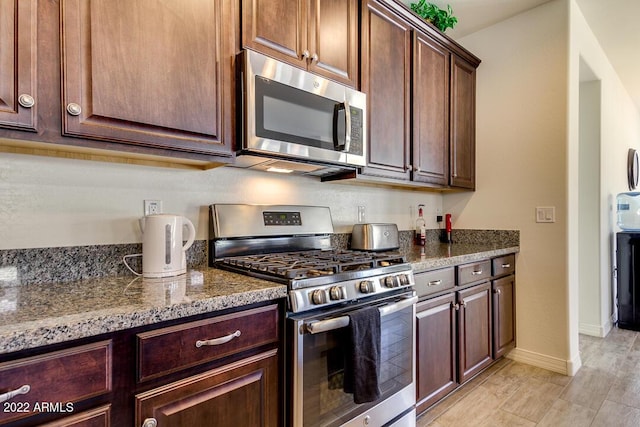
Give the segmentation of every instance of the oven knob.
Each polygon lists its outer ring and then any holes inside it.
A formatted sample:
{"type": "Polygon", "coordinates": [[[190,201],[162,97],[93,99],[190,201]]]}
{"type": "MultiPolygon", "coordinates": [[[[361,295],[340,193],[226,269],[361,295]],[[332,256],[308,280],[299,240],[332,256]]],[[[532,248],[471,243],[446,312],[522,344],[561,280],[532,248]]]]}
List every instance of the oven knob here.
{"type": "Polygon", "coordinates": [[[340,300],[345,298],[343,294],[343,290],[342,287],[338,286],[332,286],[329,291],[330,299],[333,300],[340,300]]]}
{"type": "Polygon", "coordinates": [[[373,281],[368,280],[364,280],[359,283],[359,291],[364,294],[373,293],[375,290],[373,281]]]}
{"type": "Polygon", "coordinates": [[[400,284],[404,286],[406,285],[410,285],[411,284],[410,280],[409,275],[405,274],[401,274],[397,277],[399,277],[400,284]]]}
{"type": "Polygon", "coordinates": [[[400,285],[398,278],[395,276],[388,276],[384,278],[384,285],[388,288],[392,288],[399,287],[400,285]]]}
{"type": "Polygon", "coordinates": [[[326,293],[321,289],[317,289],[312,292],[311,297],[313,304],[318,305],[323,304],[327,302],[326,293]]]}

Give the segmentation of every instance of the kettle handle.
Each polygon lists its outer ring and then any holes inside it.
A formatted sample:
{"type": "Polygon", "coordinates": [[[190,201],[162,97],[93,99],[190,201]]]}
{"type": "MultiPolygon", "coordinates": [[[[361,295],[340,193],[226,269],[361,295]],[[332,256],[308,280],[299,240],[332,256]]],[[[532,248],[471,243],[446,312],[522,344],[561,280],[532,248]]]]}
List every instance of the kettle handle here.
{"type": "Polygon", "coordinates": [[[182,249],[184,251],[185,251],[191,247],[194,242],[195,238],[195,234],[196,234],[194,225],[193,224],[189,219],[183,216],[182,218],[183,222],[183,226],[187,226],[189,230],[189,236],[187,240],[182,249]]]}

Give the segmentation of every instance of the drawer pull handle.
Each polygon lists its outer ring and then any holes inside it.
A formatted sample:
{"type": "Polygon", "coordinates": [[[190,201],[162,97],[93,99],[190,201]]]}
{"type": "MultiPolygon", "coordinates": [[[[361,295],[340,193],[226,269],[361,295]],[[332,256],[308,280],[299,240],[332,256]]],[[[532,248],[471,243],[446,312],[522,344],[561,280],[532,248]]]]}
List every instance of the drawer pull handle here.
{"type": "Polygon", "coordinates": [[[481,275],[483,272],[482,268],[481,270],[472,271],[471,274],[474,275],[481,275]]]}
{"type": "Polygon", "coordinates": [[[436,281],[432,281],[428,282],[428,286],[437,286],[442,284],[442,280],[434,280],[436,281]]]}
{"type": "Polygon", "coordinates": [[[30,389],[30,385],[23,385],[17,389],[12,391],[7,392],[3,394],[0,394],[0,402],[4,402],[9,400],[16,396],[25,394],[29,393],[30,389]]]}
{"type": "Polygon", "coordinates": [[[511,266],[511,264],[509,263],[505,263],[507,264],[503,264],[502,263],[501,268],[510,268],[511,266]]]}
{"type": "Polygon", "coordinates": [[[140,427],[157,427],[157,420],[154,418],[148,418],[144,420],[142,426],[140,427]]]}
{"type": "Polygon", "coordinates": [[[207,340],[200,340],[196,341],[195,345],[198,349],[203,346],[214,346],[223,344],[228,342],[237,337],[240,337],[241,333],[240,329],[226,336],[218,338],[207,340]]]}

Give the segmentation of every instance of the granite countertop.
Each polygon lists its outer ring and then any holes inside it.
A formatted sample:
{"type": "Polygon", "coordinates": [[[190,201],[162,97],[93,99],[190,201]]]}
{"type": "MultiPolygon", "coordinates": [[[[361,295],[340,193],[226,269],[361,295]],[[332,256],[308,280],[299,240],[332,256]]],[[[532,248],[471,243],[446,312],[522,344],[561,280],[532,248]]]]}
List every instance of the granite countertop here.
{"type": "Polygon", "coordinates": [[[411,263],[414,273],[418,273],[430,270],[463,264],[519,252],[519,247],[497,244],[477,244],[456,243],[452,244],[429,244],[424,247],[424,252],[420,246],[413,246],[409,251],[404,251],[407,261],[411,263]]]}
{"type": "Polygon", "coordinates": [[[287,289],[285,285],[275,283],[204,266],[200,268],[189,270],[187,274],[173,278],[151,279],[130,276],[41,284],[15,284],[11,286],[0,286],[0,354],[12,352],[126,329],[260,302],[275,300],[286,297],[287,289]]]}
{"type": "MultiPolygon", "coordinates": [[[[144,279],[139,277],[123,276],[89,279],[70,282],[25,284],[16,283],[0,284],[0,354],[12,352],[156,323],[169,320],[267,301],[271,301],[286,297],[288,288],[284,285],[204,266],[187,271],[187,275],[163,279],[144,279]]],[[[517,252],[520,247],[488,244],[426,244],[423,253],[417,245],[402,251],[416,273],[433,269],[461,264],[517,252]]]]}

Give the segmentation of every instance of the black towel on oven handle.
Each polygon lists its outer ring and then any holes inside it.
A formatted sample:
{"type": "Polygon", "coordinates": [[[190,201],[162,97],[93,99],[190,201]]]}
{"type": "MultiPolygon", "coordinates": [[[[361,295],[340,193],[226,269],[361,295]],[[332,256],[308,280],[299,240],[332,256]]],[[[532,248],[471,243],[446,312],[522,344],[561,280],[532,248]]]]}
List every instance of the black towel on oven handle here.
{"type": "Polygon", "coordinates": [[[373,306],[355,310],[349,314],[350,322],[348,329],[349,340],[346,351],[344,378],[344,392],[353,393],[354,402],[358,404],[378,400],[381,394],[378,381],[379,377],[381,352],[380,313],[377,307],[373,306]]]}

